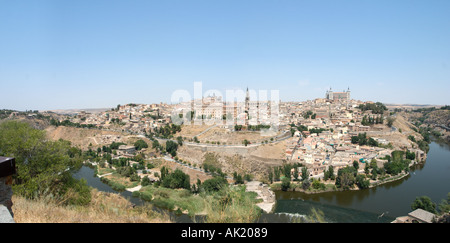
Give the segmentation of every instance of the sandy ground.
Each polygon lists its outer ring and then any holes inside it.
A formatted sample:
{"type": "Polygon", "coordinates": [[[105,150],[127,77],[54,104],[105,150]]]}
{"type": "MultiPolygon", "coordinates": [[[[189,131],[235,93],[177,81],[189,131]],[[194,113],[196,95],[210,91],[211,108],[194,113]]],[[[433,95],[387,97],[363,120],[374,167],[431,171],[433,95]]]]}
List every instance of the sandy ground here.
{"type": "Polygon", "coordinates": [[[177,133],[174,137],[181,136],[191,140],[195,135],[203,143],[209,142],[210,143],[215,142],[219,142],[222,144],[237,144],[241,145],[245,139],[253,143],[264,141],[270,141],[270,137],[274,137],[280,133],[273,132],[268,136],[258,131],[241,131],[237,132],[235,131],[231,131],[228,129],[217,126],[199,125],[183,125],[181,132],[177,133]]]}
{"type": "Polygon", "coordinates": [[[63,139],[71,142],[73,146],[76,146],[83,149],[87,149],[90,143],[95,147],[111,144],[113,141],[120,142],[127,142],[128,137],[118,132],[111,131],[107,131],[95,129],[80,128],[59,126],[59,127],[50,126],[45,129],[47,135],[50,139],[55,140],[63,139]]]}
{"type": "Polygon", "coordinates": [[[252,191],[257,193],[258,195],[257,199],[258,198],[263,200],[262,204],[261,202],[256,205],[259,207],[267,213],[273,212],[272,211],[276,201],[275,199],[275,195],[273,191],[271,191],[269,186],[261,183],[262,182],[256,181],[246,182],[246,191],[252,191]]]}
{"type": "Polygon", "coordinates": [[[284,159],[285,155],[286,145],[286,140],[280,142],[272,144],[266,144],[259,146],[258,147],[255,151],[251,152],[251,155],[265,158],[274,159],[284,159]]]}

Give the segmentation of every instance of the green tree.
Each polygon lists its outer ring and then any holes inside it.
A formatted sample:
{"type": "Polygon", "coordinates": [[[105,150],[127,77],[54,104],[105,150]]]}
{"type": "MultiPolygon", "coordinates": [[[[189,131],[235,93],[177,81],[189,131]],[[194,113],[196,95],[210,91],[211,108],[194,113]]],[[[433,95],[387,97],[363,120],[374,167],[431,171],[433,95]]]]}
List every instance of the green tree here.
{"type": "Polygon", "coordinates": [[[111,143],[110,147],[111,151],[113,149],[119,149],[117,148],[121,145],[125,145],[125,143],[118,142],[114,142],[112,143],[111,143]]]}
{"type": "Polygon", "coordinates": [[[306,179],[302,181],[302,189],[307,190],[308,190],[311,184],[312,183],[308,180],[310,179],[306,179]]]}
{"type": "Polygon", "coordinates": [[[354,185],[355,181],[356,173],[357,173],[355,167],[351,166],[346,166],[346,167],[339,169],[338,172],[336,179],[335,184],[338,188],[348,189],[352,187],[354,185]]]}
{"type": "Polygon", "coordinates": [[[272,170],[269,170],[268,174],[268,178],[271,184],[273,183],[273,174],[272,170]]]}
{"type": "Polygon", "coordinates": [[[148,176],[146,176],[142,178],[141,183],[142,186],[146,186],[150,185],[151,181],[150,183],[150,180],[148,176]]]}
{"type": "Polygon", "coordinates": [[[190,189],[190,177],[182,171],[180,169],[176,169],[175,171],[166,175],[162,181],[162,185],[163,187],[175,189],[179,188],[190,189]]]}
{"type": "Polygon", "coordinates": [[[395,120],[395,118],[391,116],[390,115],[387,119],[387,123],[388,127],[392,127],[393,124],[395,120]]]}
{"type": "Polygon", "coordinates": [[[302,176],[301,174],[302,181],[308,180],[309,176],[309,174],[306,167],[302,167],[302,176]]]}
{"type": "Polygon", "coordinates": [[[378,168],[376,167],[377,168],[373,168],[371,172],[372,176],[371,174],[371,179],[374,180],[376,180],[378,175],[378,168]]]}
{"type": "Polygon", "coordinates": [[[414,210],[415,210],[419,208],[435,214],[437,213],[436,208],[436,204],[432,202],[430,198],[427,196],[420,196],[422,197],[417,197],[411,205],[411,209],[414,210]]]}
{"type": "Polygon", "coordinates": [[[290,178],[286,177],[283,177],[282,181],[281,186],[282,191],[287,191],[290,187],[290,180],[291,182],[290,178]]]}
{"type": "Polygon", "coordinates": [[[359,174],[359,175],[356,176],[356,182],[357,186],[361,189],[364,189],[369,188],[370,184],[370,181],[366,179],[364,175],[359,174]]]}
{"type": "Polygon", "coordinates": [[[148,148],[148,145],[144,140],[141,139],[137,140],[134,144],[134,145],[136,149],[136,150],[140,150],[144,148],[148,148]]]}
{"type": "Polygon", "coordinates": [[[244,180],[242,176],[243,175],[241,175],[236,172],[234,172],[233,175],[233,179],[235,180],[235,184],[244,184],[244,180]]]}
{"type": "Polygon", "coordinates": [[[361,124],[365,126],[369,125],[370,124],[367,120],[367,115],[363,115],[365,116],[362,118],[361,124]]]}
{"type": "Polygon", "coordinates": [[[299,171],[298,172],[298,167],[296,166],[294,166],[294,173],[293,171],[294,175],[293,173],[294,181],[298,181],[299,171]]]}
{"type": "Polygon", "coordinates": [[[165,179],[165,178],[169,173],[169,171],[167,167],[163,166],[162,166],[160,170],[161,176],[160,174],[160,179],[161,181],[165,179]]]}
{"type": "Polygon", "coordinates": [[[369,138],[368,143],[369,146],[378,147],[379,144],[378,143],[375,139],[371,138],[369,138]]]}
{"type": "Polygon", "coordinates": [[[174,157],[176,156],[176,152],[178,148],[178,143],[175,142],[170,140],[167,140],[166,143],[166,151],[174,157]]]}
{"type": "Polygon", "coordinates": [[[183,144],[183,138],[180,136],[177,137],[177,142],[179,146],[182,146],[183,144]]]}
{"type": "Polygon", "coordinates": [[[325,170],[324,173],[324,180],[328,180],[329,179],[333,180],[335,179],[334,170],[333,166],[330,165],[328,168],[328,170],[325,170]]]}
{"type": "Polygon", "coordinates": [[[285,177],[291,178],[291,169],[293,167],[289,164],[284,164],[282,167],[282,172],[285,177]]]}
{"type": "Polygon", "coordinates": [[[14,176],[13,193],[32,199],[49,194],[56,198],[65,198],[65,203],[77,203],[84,204],[90,202],[90,192],[85,182],[72,178],[72,170],[76,169],[81,167],[82,159],[78,153],[71,149],[70,142],[62,140],[55,141],[51,141],[47,139],[45,131],[32,128],[28,123],[15,121],[0,122],[0,156],[14,157],[16,160],[16,168],[17,172],[14,176]]]}
{"type": "Polygon", "coordinates": [[[351,142],[354,144],[358,144],[362,146],[363,145],[367,145],[368,143],[368,141],[366,133],[359,133],[358,136],[352,136],[351,138],[351,142]]]}
{"type": "Polygon", "coordinates": [[[353,162],[353,166],[357,172],[358,168],[359,170],[359,162],[355,160],[353,162]]]}
{"type": "Polygon", "coordinates": [[[387,109],[387,107],[383,104],[380,102],[375,102],[377,103],[372,103],[362,104],[357,107],[360,109],[361,109],[361,111],[371,110],[372,112],[372,114],[383,114],[387,109]]]}
{"type": "Polygon", "coordinates": [[[324,190],[326,188],[325,184],[322,183],[318,180],[317,179],[313,179],[312,186],[314,189],[319,190],[324,190]]]}
{"type": "Polygon", "coordinates": [[[369,163],[365,163],[364,170],[364,172],[366,175],[370,173],[370,167],[369,163]]]}
{"type": "Polygon", "coordinates": [[[410,140],[413,142],[417,142],[414,136],[413,135],[409,135],[408,138],[410,140]]]}
{"type": "Polygon", "coordinates": [[[331,180],[335,180],[334,167],[333,166],[329,166],[329,175],[331,180]]]}
{"type": "Polygon", "coordinates": [[[414,152],[406,151],[406,159],[414,160],[415,158],[415,153],[414,152]]]}
{"type": "Polygon", "coordinates": [[[279,167],[275,167],[273,168],[274,172],[274,181],[280,181],[281,175],[281,171],[279,167]]]}
{"type": "Polygon", "coordinates": [[[303,117],[306,119],[309,119],[310,117],[310,116],[314,113],[310,110],[308,111],[304,114],[303,113],[303,117]]]}
{"type": "Polygon", "coordinates": [[[447,194],[447,199],[442,199],[441,203],[439,205],[439,210],[441,214],[445,213],[449,213],[450,211],[450,193],[447,194]]]}
{"type": "Polygon", "coordinates": [[[225,178],[221,177],[214,177],[214,178],[206,180],[201,184],[201,189],[208,193],[215,192],[219,191],[226,187],[228,184],[225,178]]]}
{"type": "Polygon", "coordinates": [[[159,142],[157,141],[159,140],[154,139],[152,143],[152,148],[157,149],[159,149],[160,151],[161,147],[161,146],[159,142]]]}

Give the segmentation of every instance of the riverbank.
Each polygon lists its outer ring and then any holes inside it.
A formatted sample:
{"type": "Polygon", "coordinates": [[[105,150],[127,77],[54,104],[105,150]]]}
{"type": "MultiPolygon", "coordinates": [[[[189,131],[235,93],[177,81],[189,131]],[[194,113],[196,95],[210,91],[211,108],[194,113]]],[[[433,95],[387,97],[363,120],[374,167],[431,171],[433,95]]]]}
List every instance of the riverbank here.
{"type": "Polygon", "coordinates": [[[246,191],[256,192],[259,196],[255,198],[263,200],[263,202],[255,204],[260,208],[266,213],[270,213],[273,211],[276,201],[275,194],[268,185],[262,183],[258,181],[250,181],[245,184],[246,188],[246,191]]]}
{"type": "MultiPolygon", "coordinates": [[[[275,210],[275,214],[285,213],[294,214],[307,214],[311,207],[319,208],[323,210],[326,216],[336,214],[334,222],[366,222],[366,217],[362,212],[369,212],[379,216],[384,215],[381,219],[387,217],[391,217],[392,221],[397,217],[406,215],[411,212],[411,204],[417,197],[424,196],[428,196],[434,204],[439,204],[442,199],[446,198],[449,191],[450,179],[449,175],[450,171],[450,146],[432,139],[426,162],[418,164],[413,164],[408,174],[399,174],[395,177],[387,178],[381,183],[374,185],[370,188],[362,190],[330,191],[318,193],[311,193],[295,191],[275,191],[276,195],[277,203],[275,210]]],[[[266,221],[272,220],[277,222],[281,222],[278,217],[266,221]]]]}
{"type": "MultiPolygon", "coordinates": [[[[286,212],[295,214],[297,210],[305,210],[306,206],[299,207],[298,205],[291,209],[287,204],[291,204],[297,201],[302,205],[310,198],[315,201],[319,202],[323,202],[327,204],[332,203],[345,208],[364,199],[377,192],[384,191],[388,189],[391,191],[400,184],[404,183],[402,179],[409,178],[415,178],[424,165],[423,163],[418,166],[413,166],[411,173],[399,175],[383,179],[383,181],[379,180],[377,185],[373,185],[369,190],[360,190],[356,187],[351,190],[344,191],[339,189],[335,189],[334,182],[328,184],[326,190],[311,190],[307,191],[301,190],[301,183],[292,183],[295,187],[295,191],[287,192],[281,192],[281,183],[274,183],[279,185],[279,189],[267,186],[268,191],[273,189],[272,193],[275,194],[275,201],[269,213],[257,204],[265,202],[260,198],[254,203],[260,211],[264,212],[260,217],[263,222],[291,222],[289,217],[279,216],[280,213],[286,212]],[[350,202],[345,199],[347,197],[351,197],[350,202]],[[281,199],[284,203],[279,203],[281,199]],[[340,204],[344,202],[344,206],[340,204]]],[[[188,207],[180,207],[176,206],[174,211],[161,209],[161,211],[170,213],[174,221],[179,222],[208,222],[205,215],[206,211],[202,210],[193,210],[189,213],[188,207]],[[177,211],[181,213],[176,215],[177,211]]],[[[370,207],[361,209],[360,210],[377,213],[380,215],[384,212],[391,211],[392,203],[387,204],[382,202],[390,202],[392,194],[385,199],[375,205],[369,203],[370,207]]],[[[392,216],[404,215],[409,212],[409,205],[415,199],[413,198],[402,204],[407,208],[406,213],[400,212],[392,216]]],[[[131,196],[131,192],[125,190],[124,193],[128,193],[129,200],[140,200],[140,198],[131,196]]],[[[166,195],[163,191],[154,192],[160,197],[166,195]]],[[[320,208],[325,207],[321,204],[313,203],[314,207],[320,208]]],[[[224,218],[215,218],[220,222],[225,222],[224,218]]],[[[358,217],[357,221],[350,222],[366,222],[358,217]]],[[[309,214],[309,209],[301,213],[302,214],[309,214]]],[[[396,203],[394,207],[401,206],[401,203],[396,203]]],[[[397,192],[394,198],[402,193],[397,192]]],[[[346,212],[345,209],[335,209],[339,211],[342,210],[346,212]]],[[[255,192],[257,199],[259,193],[255,192]]],[[[355,211],[357,214],[366,215],[360,213],[355,211]]],[[[215,209],[210,207],[212,212],[215,209]]],[[[435,149],[435,144],[431,147],[435,149]]],[[[93,173],[93,169],[88,170],[93,173]]],[[[329,213],[334,215],[334,211],[329,213]]],[[[377,216],[371,215],[372,218],[377,216]]],[[[324,208],[324,212],[328,213],[324,208]]],[[[94,178],[99,181],[99,178],[94,178]]],[[[244,211],[249,211],[248,208],[244,211]]],[[[153,208],[160,208],[156,206],[153,208]]],[[[333,222],[339,222],[338,220],[333,222]]]]}
{"type": "MultiPolygon", "coordinates": [[[[330,192],[337,191],[335,192],[344,191],[355,191],[365,189],[372,188],[388,183],[400,180],[411,174],[408,172],[403,172],[399,174],[387,177],[386,177],[381,180],[370,180],[370,184],[368,188],[360,188],[356,185],[346,190],[335,187],[337,186],[333,183],[328,182],[330,181],[324,183],[320,182],[323,186],[317,188],[313,188],[313,186],[311,186],[306,190],[302,188],[302,182],[293,183],[291,182],[289,187],[286,191],[297,192],[301,192],[307,194],[317,194],[330,192]]],[[[269,185],[271,191],[282,191],[282,182],[277,182],[269,185]]]]}

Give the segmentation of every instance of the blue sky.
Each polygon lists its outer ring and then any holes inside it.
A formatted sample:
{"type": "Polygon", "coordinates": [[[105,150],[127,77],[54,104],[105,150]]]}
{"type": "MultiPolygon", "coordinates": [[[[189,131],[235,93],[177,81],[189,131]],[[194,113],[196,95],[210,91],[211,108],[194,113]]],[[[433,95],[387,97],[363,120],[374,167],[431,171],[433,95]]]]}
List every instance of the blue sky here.
{"type": "Polygon", "coordinates": [[[0,0],[0,109],[34,110],[113,107],[119,104],[169,102],[173,91],[183,89],[193,92],[193,82],[202,82],[203,90],[216,89],[225,93],[225,89],[279,90],[282,101],[302,101],[324,96],[327,88],[339,91],[351,87],[352,98],[390,103],[450,104],[450,0],[312,0],[308,1],[266,0],[211,0],[117,1],[109,0],[45,1],[24,1],[0,0]]]}

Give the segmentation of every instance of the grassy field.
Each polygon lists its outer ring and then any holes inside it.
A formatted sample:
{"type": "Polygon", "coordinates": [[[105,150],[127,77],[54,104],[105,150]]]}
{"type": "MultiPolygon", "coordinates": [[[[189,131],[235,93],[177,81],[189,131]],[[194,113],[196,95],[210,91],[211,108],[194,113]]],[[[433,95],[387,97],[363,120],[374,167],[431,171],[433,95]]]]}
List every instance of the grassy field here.
{"type": "Polygon", "coordinates": [[[172,189],[161,187],[156,187],[152,185],[142,187],[139,192],[140,197],[147,201],[150,200],[156,206],[183,213],[187,214],[191,216],[204,214],[203,210],[205,206],[204,199],[198,195],[192,194],[188,191],[184,189],[172,189]]]}
{"type": "Polygon", "coordinates": [[[156,206],[176,211],[176,212],[188,214],[189,216],[198,215],[205,215],[206,222],[211,223],[251,223],[256,221],[260,215],[261,209],[256,206],[257,201],[256,198],[257,194],[252,192],[245,192],[245,186],[233,186],[227,187],[218,192],[193,194],[184,189],[170,189],[151,185],[142,188],[139,193],[140,197],[146,200],[150,200],[156,206]]]}
{"type": "Polygon", "coordinates": [[[30,200],[14,195],[12,199],[14,204],[12,208],[14,213],[14,218],[17,223],[171,223],[169,215],[160,214],[152,210],[152,205],[140,206],[133,208],[130,202],[126,199],[117,194],[100,192],[94,189],[91,191],[92,197],[91,202],[86,206],[63,206],[61,201],[57,201],[50,197],[41,198],[37,200],[30,200]]]}
{"type": "Polygon", "coordinates": [[[261,209],[255,205],[258,201],[256,199],[257,194],[253,192],[245,192],[245,186],[232,186],[218,193],[209,196],[205,198],[206,203],[205,208],[208,223],[251,223],[256,221],[259,217],[261,213],[261,209]]]}

